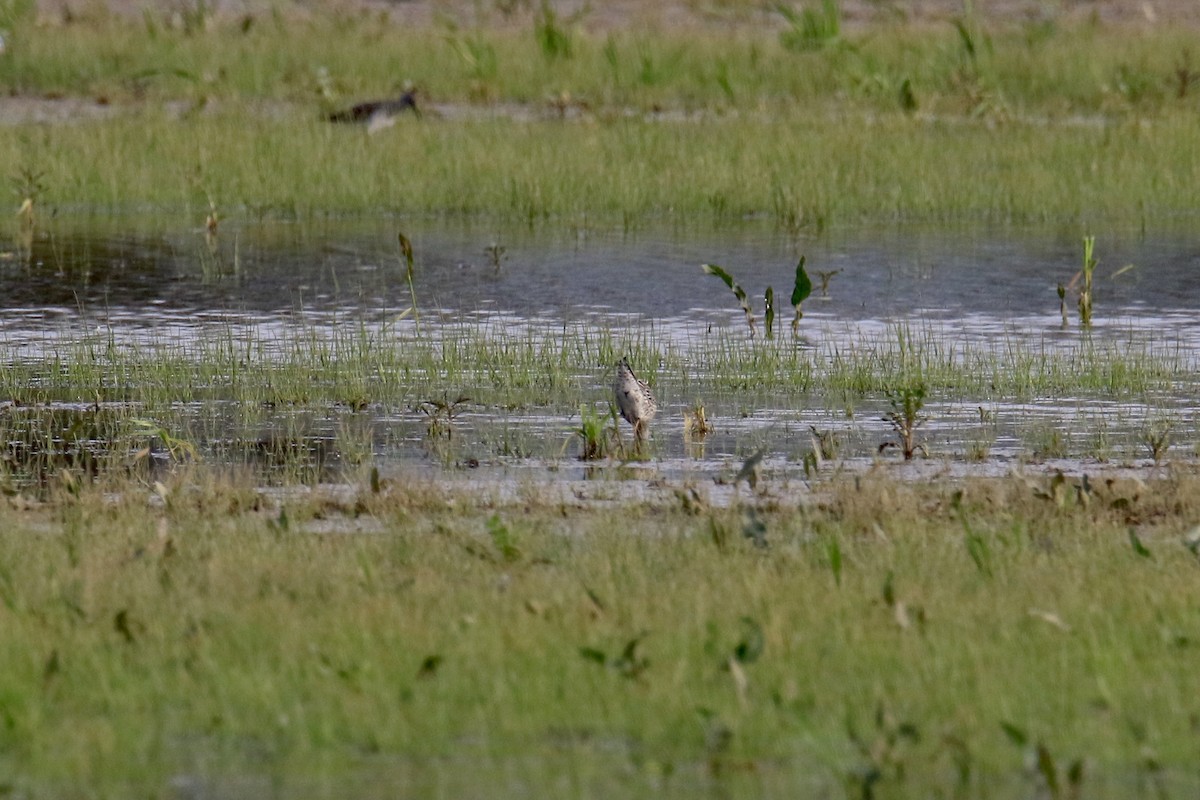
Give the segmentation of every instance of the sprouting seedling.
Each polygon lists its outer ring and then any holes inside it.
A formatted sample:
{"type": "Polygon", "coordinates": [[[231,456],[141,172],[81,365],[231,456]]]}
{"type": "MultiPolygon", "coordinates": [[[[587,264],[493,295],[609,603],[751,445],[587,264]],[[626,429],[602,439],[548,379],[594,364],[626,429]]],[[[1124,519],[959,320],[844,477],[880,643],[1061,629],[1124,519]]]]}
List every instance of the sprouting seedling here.
{"type": "Polygon", "coordinates": [[[773,339],[773,328],[775,315],[774,306],[774,294],[773,287],[767,286],[764,297],[764,325],[767,339],[773,339]]]}
{"type": "Polygon", "coordinates": [[[740,286],[728,272],[719,266],[710,264],[702,264],[701,269],[707,274],[714,275],[723,281],[734,294],[744,312],[752,339],[757,334],[754,315],[749,303],[745,290],[740,286]]]}
{"type": "Polygon", "coordinates": [[[460,396],[451,401],[447,396],[439,400],[427,400],[420,403],[419,410],[426,415],[428,423],[428,430],[430,437],[436,437],[444,435],[448,438],[452,436],[453,431],[452,427],[454,419],[461,413],[465,404],[471,401],[468,396],[460,396]]]}
{"type": "Polygon", "coordinates": [[[810,441],[815,452],[821,461],[827,461],[835,459],[838,455],[839,441],[836,432],[832,430],[819,430],[814,426],[810,425],[810,441]]]}
{"type": "Polygon", "coordinates": [[[840,269],[828,271],[817,271],[822,299],[828,299],[828,292],[829,284],[832,278],[843,271],[840,269]]]}
{"type": "Polygon", "coordinates": [[[712,425],[707,421],[704,403],[696,402],[693,407],[684,413],[684,432],[685,438],[691,438],[702,439],[712,431],[712,425]]]}
{"type": "MultiPolygon", "coordinates": [[[[199,460],[200,455],[198,449],[194,443],[181,437],[174,436],[164,427],[150,420],[144,419],[133,419],[130,423],[142,433],[157,438],[162,444],[171,458],[177,460],[199,460]]],[[[138,458],[150,456],[150,449],[147,447],[137,453],[138,458]]]]}
{"type": "Polygon", "coordinates": [[[411,241],[402,232],[398,232],[398,240],[400,252],[406,266],[406,281],[410,291],[411,305],[415,324],[419,334],[419,315],[417,311],[417,303],[414,284],[414,256],[411,241]]]}
{"type": "Polygon", "coordinates": [[[485,248],[485,252],[488,256],[495,272],[499,273],[501,269],[502,263],[506,258],[506,249],[503,245],[494,242],[485,248]]]}
{"type": "Polygon", "coordinates": [[[810,296],[812,291],[812,282],[805,269],[806,258],[802,254],[797,265],[793,290],[790,298],[795,310],[795,315],[792,322],[793,336],[798,335],[799,325],[803,315],[801,308],[802,302],[810,296]]]}
{"type": "Polygon", "coordinates": [[[1092,303],[1093,273],[1097,263],[1093,256],[1095,236],[1087,236],[1083,238],[1084,250],[1084,259],[1082,273],[1082,287],[1080,291],[1078,304],[1080,313],[1080,321],[1083,326],[1090,327],[1092,318],[1092,303]]]}
{"type": "Polygon", "coordinates": [[[1142,441],[1149,449],[1155,463],[1160,462],[1169,449],[1172,424],[1169,420],[1161,420],[1153,423],[1142,433],[1142,441]]]}
{"type": "Polygon", "coordinates": [[[928,452],[923,444],[917,444],[917,431],[928,419],[920,414],[923,407],[926,390],[923,382],[888,391],[888,395],[892,408],[882,419],[889,422],[900,441],[885,441],[879,447],[880,453],[890,448],[897,448],[901,450],[905,460],[912,460],[916,452],[920,451],[927,456],[928,452]]]}
{"type": "Polygon", "coordinates": [[[585,404],[580,407],[581,418],[580,425],[571,431],[581,444],[580,460],[588,461],[605,458],[609,454],[612,441],[618,430],[615,409],[611,407],[607,415],[597,413],[594,409],[585,404]]]}

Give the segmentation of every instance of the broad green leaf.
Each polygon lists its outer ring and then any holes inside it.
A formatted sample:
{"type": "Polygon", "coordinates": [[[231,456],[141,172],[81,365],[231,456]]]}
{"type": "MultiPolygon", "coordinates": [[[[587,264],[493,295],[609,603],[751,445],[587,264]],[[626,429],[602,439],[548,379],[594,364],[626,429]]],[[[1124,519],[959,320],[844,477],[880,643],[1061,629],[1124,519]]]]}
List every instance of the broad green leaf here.
{"type": "Polygon", "coordinates": [[[791,302],[793,306],[798,306],[806,299],[810,296],[813,286],[812,282],[805,269],[806,258],[801,256],[796,269],[794,288],[791,297],[791,302]]]}

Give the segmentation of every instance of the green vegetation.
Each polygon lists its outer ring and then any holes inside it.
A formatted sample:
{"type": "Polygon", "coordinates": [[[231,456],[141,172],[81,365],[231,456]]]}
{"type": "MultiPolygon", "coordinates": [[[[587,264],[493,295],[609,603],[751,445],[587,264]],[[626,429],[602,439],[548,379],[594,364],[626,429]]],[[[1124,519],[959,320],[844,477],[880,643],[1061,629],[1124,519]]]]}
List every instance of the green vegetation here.
{"type": "Polygon", "coordinates": [[[1193,213],[1200,163],[1193,146],[1196,95],[1186,75],[1191,34],[1163,27],[1138,32],[1087,25],[979,31],[979,24],[939,29],[898,24],[840,34],[822,47],[791,47],[779,24],[681,32],[590,34],[546,8],[534,30],[440,23],[432,31],[380,24],[374,16],[343,15],[306,21],[283,13],[169,29],[155,20],[83,15],[58,25],[18,25],[0,65],[0,87],[9,93],[62,97],[81,119],[75,124],[48,126],[32,122],[0,125],[0,161],[43,175],[44,201],[56,208],[107,212],[154,207],[202,217],[214,200],[226,217],[399,213],[490,217],[530,223],[636,226],[657,218],[689,225],[732,224],[754,216],[795,232],[866,220],[1056,221],[1093,226],[1118,220],[1149,225],[1193,213]],[[321,122],[321,110],[392,90],[405,77],[424,88],[434,112],[374,135],[321,122]],[[919,100],[919,114],[895,99],[901,86],[919,100]]]}
{"type": "MultiPolygon", "coordinates": [[[[751,338],[757,335],[756,321],[745,291],[725,268],[711,264],[702,264],[701,268],[704,273],[716,276],[733,292],[745,316],[751,338]]],[[[803,316],[801,306],[811,293],[812,283],[805,269],[805,257],[801,256],[795,271],[795,281],[789,300],[794,309],[795,315],[791,324],[793,336],[799,336],[799,323],[803,316]]],[[[765,337],[768,341],[774,338],[775,298],[773,286],[768,286],[765,291],[764,300],[764,321],[765,337]]]]}
{"type": "MultiPolygon", "coordinates": [[[[800,317],[813,288],[802,257],[795,271],[793,337],[774,338],[776,292],[767,288],[764,338],[722,329],[686,337],[648,324],[615,331],[566,319],[520,331],[441,319],[432,293],[419,296],[412,242],[400,233],[379,261],[395,270],[387,319],[352,312],[317,324],[300,316],[270,328],[199,320],[183,335],[110,329],[81,301],[76,318],[29,341],[5,340],[0,381],[0,794],[18,797],[231,796],[625,796],[771,795],[1005,797],[1195,795],[1200,487],[1195,436],[1172,401],[1197,391],[1197,353],[1143,334],[950,341],[931,325],[835,336],[800,317]],[[897,481],[1015,443],[1031,459],[1118,453],[1122,434],[1130,457],[1154,459],[1139,479],[1118,474],[897,481]],[[626,450],[610,397],[611,367],[622,354],[649,367],[663,406],[648,452],[626,450]],[[738,436],[716,482],[662,469],[653,448],[681,431],[687,457],[738,436]],[[1070,430],[1051,415],[998,420],[994,409],[1028,401],[1076,405],[1070,430]],[[966,453],[939,452],[947,416],[970,417],[966,453]],[[785,430],[739,436],[734,420],[767,409],[785,430]],[[376,454],[403,446],[422,453],[411,473],[376,454]],[[866,463],[886,438],[913,465],[866,463]],[[515,458],[540,469],[495,479],[515,458]],[[798,447],[780,475],[777,440],[798,447]],[[503,465],[459,481],[484,456],[503,465]]],[[[720,22],[669,30],[592,28],[548,2],[475,3],[474,14],[409,28],[357,11],[272,10],[226,18],[201,1],[123,18],[92,5],[40,20],[29,0],[0,1],[0,92],[28,101],[0,107],[0,163],[7,164],[12,213],[0,214],[4,279],[43,267],[74,276],[62,216],[160,214],[193,231],[203,281],[251,270],[237,234],[266,220],[303,221],[294,243],[324,218],[424,216],[587,231],[667,224],[683,231],[756,222],[799,237],[861,222],[1053,222],[1073,231],[1179,225],[1197,214],[1195,31],[1043,20],[991,26],[965,6],[949,25],[847,24],[836,0],[764,10],[740,0],[703,4],[720,22]],[[375,133],[322,121],[331,109],[391,91],[412,79],[425,111],[375,133]],[[62,125],[37,121],[50,108],[71,112],[62,125]]],[[[1092,238],[1086,238],[1080,321],[1091,322],[1092,238]]],[[[735,293],[755,333],[750,299],[727,271],[706,267],[735,293]]],[[[505,244],[483,250],[493,277],[507,271],[505,244]]],[[[837,270],[816,273],[823,296],[837,270]]],[[[1065,327],[1068,285],[1058,286],[1065,327]]]]}
{"type": "Polygon", "coordinates": [[[344,796],[345,786],[396,784],[513,796],[570,774],[604,788],[647,786],[682,795],[708,784],[781,789],[810,781],[860,797],[863,788],[1028,797],[1052,773],[1023,765],[1047,759],[1062,781],[1073,770],[1089,797],[1121,796],[1131,780],[1174,788],[1194,761],[1196,560],[1180,533],[1200,512],[1197,479],[1179,474],[1148,486],[1069,479],[975,481],[957,487],[901,485],[879,478],[822,480],[798,511],[776,488],[744,508],[709,508],[704,488],[651,502],[598,503],[563,516],[558,501],[526,490],[516,505],[490,503],[476,512],[445,489],[403,475],[355,491],[271,496],[183,472],[146,491],[133,484],[61,489],[42,504],[11,496],[0,507],[0,612],[7,644],[0,652],[0,762],[14,791],[29,796],[60,796],[81,786],[100,796],[154,793],[171,784],[262,780],[312,796],[344,796]]]}
{"type": "Polygon", "coordinates": [[[1114,399],[1143,397],[1154,392],[1180,389],[1195,378],[1195,356],[1167,344],[1156,345],[1133,338],[1108,342],[1087,340],[1052,350],[1017,339],[990,345],[947,341],[933,328],[892,327],[885,335],[858,334],[803,349],[790,342],[764,342],[731,332],[716,333],[685,348],[648,330],[611,331],[573,324],[547,334],[480,330],[472,326],[445,326],[426,336],[359,323],[332,328],[300,326],[282,340],[258,332],[213,328],[184,343],[116,343],[104,331],[55,345],[43,361],[15,362],[0,375],[0,393],[23,406],[51,401],[129,403],[159,409],[182,403],[225,400],[246,407],[339,403],[356,409],[365,403],[412,404],[470,388],[475,401],[509,407],[514,403],[576,412],[594,386],[609,384],[608,364],[616,363],[619,353],[636,353],[640,363],[662,364],[658,376],[684,391],[761,389],[797,396],[812,392],[881,396],[898,386],[920,380],[930,391],[959,400],[986,394],[990,398],[1024,399],[1095,393],[1114,399]]]}
{"type": "MultiPolygon", "coordinates": [[[[310,482],[352,473],[372,462],[373,442],[389,427],[378,419],[408,419],[410,435],[425,439],[429,454],[443,463],[517,453],[553,461],[568,451],[587,460],[627,455],[613,440],[615,420],[594,405],[610,398],[611,368],[620,353],[632,353],[639,363],[659,365],[653,379],[665,397],[704,397],[714,418],[744,414],[743,408],[791,417],[796,409],[844,407],[851,421],[856,407],[880,409],[897,436],[890,442],[908,457],[923,449],[915,435],[933,405],[969,407],[1067,397],[1066,409],[1078,404],[1074,438],[1037,417],[1005,416],[1034,458],[1084,454],[1106,459],[1113,456],[1106,425],[1129,430],[1125,456],[1163,458],[1171,442],[1185,443],[1160,399],[1196,391],[1195,355],[1137,340],[1099,342],[1089,338],[1051,351],[1021,339],[983,344],[952,343],[932,328],[895,327],[883,335],[842,336],[815,346],[752,339],[741,330],[716,333],[686,343],[659,339],[652,329],[615,332],[579,325],[517,334],[465,325],[417,329],[389,322],[381,326],[349,321],[336,327],[301,326],[268,335],[218,326],[183,342],[120,343],[103,331],[72,339],[64,336],[41,358],[11,363],[0,375],[0,394],[14,404],[0,409],[0,436],[9,446],[0,461],[0,475],[17,486],[46,486],[62,469],[90,479],[112,473],[147,476],[195,458],[262,466],[264,480],[310,482]],[[560,418],[561,426],[546,439],[514,442],[506,425],[531,413],[560,418]],[[1120,402],[1146,403],[1148,417],[1122,419],[1103,409],[1120,402]],[[1084,442],[1089,431],[1099,436],[1094,448],[1071,451],[1069,441],[1084,442]],[[455,435],[468,408],[474,420],[465,438],[455,435]],[[1098,410],[1088,410],[1088,397],[1103,401],[1098,410]]],[[[663,437],[674,438],[681,424],[691,444],[700,444],[710,421],[702,411],[658,421],[663,437]]],[[[884,442],[858,423],[849,422],[863,439],[842,454],[862,457],[884,442]]]]}

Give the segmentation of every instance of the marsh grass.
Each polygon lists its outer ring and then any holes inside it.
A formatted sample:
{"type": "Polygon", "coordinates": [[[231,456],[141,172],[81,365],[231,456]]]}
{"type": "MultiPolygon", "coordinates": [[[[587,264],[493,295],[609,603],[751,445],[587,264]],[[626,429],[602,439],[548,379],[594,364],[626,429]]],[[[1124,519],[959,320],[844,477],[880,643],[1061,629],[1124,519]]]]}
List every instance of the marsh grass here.
{"type": "Polygon", "coordinates": [[[407,78],[442,100],[500,99],[536,103],[567,90],[593,107],[756,108],[765,105],[804,108],[836,96],[859,107],[895,110],[905,80],[926,109],[979,114],[986,103],[1039,113],[1098,113],[1134,109],[1151,112],[1186,104],[1193,71],[1187,66],[1192,36],[1186,28],[1151,27],[1136,30],[1092,24],[986,26],[969,15],[944,28],[885,23],[852,32],[841,30],[835,1],[827,0],[820,9],[780,10],[773,25],[697,25],[678,29],[590,32],[546,3],[532,9],[524,24],[512,26],[481,8],[467,21],[438,20],[430,27],[387,25],[376,15],[315,11],[303,19],[283,13],[211,18],[205,26],[171,28],[151,13],[141,19],[106,14],[100,6],[72,14],[72,22],[17,25],[0,68],[1,82],[26,93],[102,96],[116,103],[141,98],[283,99],[315,101],[322,91],[340,100],[387,94],[407,78]]]}
{"type": "Polygon", "coordinates": [[[642,363],[661,365],[656,376],[700,396],[713,387],[722,391],[754,389],[801,395],[812,393],[881,396],[897,387],[921,381],[931,392],[956,399],[1009,397],[1013,399],[1084,394],[1137,398],[1156,391],[1175,391],[1194,380],[1194,357],[1171,345],[1132,337],[1107,340],[1088,338],[1051,345],[1015,339],[979,344],[955,341],[931,327],[899,324],[882,333],[859,333],[800,348],[789,342],[756,340],[729,329],[686,342],[660,339],[652,329],[620,331],[574,323],[549,331],[516,332],[470,324],[444,324],[419,334],[411,325],[346,319],[345,323],[296,325],[283,332],[262,333],[233,325],[206,327],[185,341],[116,341],[112,331],[70,332],[54,337],[37,358],[11,358],[0,378],[0,391],[18,405],[64,402],[128,403],[156,411],[187,403],[226,402],[246,410],[334,404],[355,410],[374,404],[415,406],[431,398],[469,396],[483,404],[575,410],[602,377],[600,365],[614,362],[617,353],[634,353],[642,363]]]}
{"type": "Polygon", "coordinates": [[[544,28],[558,32],[537,42],[532,32],[469,26],[407,32],[343,14],[306,22],[279,15],[186,32],[106,16],[79,24],[23,27],[0,66],[0,84],[11,92],[101,99],[117,112],[71,125],[0,125],[0,161],[43,174],[47,207],[107,210],[153,207],[203,215],[215,197],[226,219],[388,213],[494,217],[534,225],[557,222],[634,226],[662,218],[689,225],[725,224],[764,216],[786,231],[820,231],[830,224],[875,220],[1071,221],[1097,228],[1112,220],[1155,222],[1195,211],[1191,190],[1200,177],[1189,97],[1177,98],[1178,69],[1190,42],[1183,31],[1156,30],[1136,36],[1095,26],[1031,36],[1019,31],[995,31],[968,56],[955,32],[886,26],[854,42],[797,53],[781,45],[774,30],[590,35],[546,10],[544,28]],[[444,118],[401,119],[393,129],[376,136],[321,122],[321,104],[389,93],[406,76],[449,107],[444,118]],[[920,115],[895,101],[903,85],[920,98],[920,115]],[[496,104],[533,110],[532,118],[494,113],[496,104]],[[569,119],[560,112],[564,95],[583,112],[569,119]],[[559,111],[538,113],[549,96],[559,111]]]}
{"type": "MultiPolygon", "coordinates": [[[[810,779],[834,785],[868,767],[876,736],[893,741],[878,788],[952,790],[959,779],[982,792],[996,781],[1023,784],[1026,753],[1044,746],[1063,767],[1080,758],[1095,792],[1138,775],[1149,748],[1167,779],[1192,763],[1194,558],[1178,534],[1199,511],[1195,478],[1181,473],[1147,486],[1010,479],[954,487],[896,484],[882,478],[824,481],[801,513],[759,505],[752,513],[659,506],[577,509],[565,520],[556,501],[468,510],[422,480],[387,480],[355,494],[270,495],[194,475],[170,477],[157,493],[114,483],[55,495],[41,505],[0,504],[0,609],[7,630],[0,681],[10,722],[2,734],[11,776],[20,791],[56,793],[85,783],[98,791],[155,790],[184,775],[218,781],[240,775],[314,780],[318,786],[400,778],[381,764],[417,760],[447,768],[469,756],[476,786],[506,795],[496,776],[520,759],[536,783],[590,764],[613,764],[618,785],[698,770],[710,780],[745,769],[787,783],[786,763],[802,763],[810,779]],[[349,531],[369,519],[375,535],[312,533],[340,519],[349,531]],[[1128,525],[1137,524],[1141,556],[1129,547],[1128,525]],[[1005,728],[1023,732],[1026,742],[1015,746],[1005,728]],[[969,775],[945,768],[965,758],[969,775]],[[710,530],[733,531],[718,546],[710,530]]],[[[424,780],[452,780],[435,768],[424,780]]]]}
{"type": "Polygon", "coordinates": [[[447,324],[417,336],[413,327],[368,325],[347,319],[347,324],[299,326],[283,335],[216,325],[186,342],[116,342],[109,331],[60,338],[35,360],[15,359],[0,377],[0,389],[16,403],[73,402],[134,402],[158,409],[177,402],[230,401],[247,408],[333,402],[357,409],[369,403],[415,404],[446,393],[471,396],[480,402],[577,409],[582,387],[591,385],[618,353],[634,353],[641,362],[661,365],[658,375],[689,389],[758,389],[800,393],[817,392],[879,395],[916,379],[931,389],[959,399],[978,392],[994,397],[1024,398],[1094,392],[1114,397],[1135,397],[1189,383],[1196,369],[1193,357],[1168,343],[1085,338],[1052,346],[1013,339],[987,344],[956,342],[928,326],[894,325],[886,333],[862,333],[806,348],[783,342],[756,341],[731,330],[682,342],[660,339],[651,329],[624,331],[619,339],[609,330],[577,323],[551,331],[512,332],[471,324],[447,324]]]}
{"type": "Polygon", "coordinates": [[[765,218],[784,231],[818,230],[831,222],[894,221],[1096,222],[1137,219],[1146,225],[1192,211],[1190,187],[1200,176],[1200,165],[1191,148],[1191,116],[1170,114],[1147,125],[1117,121],[1090,126],[1013,124],[1000,133],[973,123],[920,122],[890,115],[865,120],[852,114],[722,118],[699,124],[625,118],[597,125],[525,123],[512,120],[401,120],[390,133],[370,137],[291,113],[283,120],[257,118],[248,107],[232,108],[184,122],[152,109],[106,121],[42,129],[36,154],[25,150],[21,128],[0,127],[0,159],[30,165],[45,175],[44,207],[113,211],[153,207],[204,217],[210,196],[219,197],[226,221],[267,217],[308,219],[325,214],[403,214],[494,218],[535,226],[572,220],[575,224],[632,227],[664,218],[687,225],[730,224],[749,218],[765,218]],[[713,157],[732,150],[740,154],[731,159],[713,157]]]}
{"type": "MultiPolygon", "coordinates": [[[[691,340],[661,339],[653,329],[613,331],[580,323],[519,332],[470,324],[423,326],[419,335],[412,321],[341,324],[299,324],[266,333],[234,325],[204,327],[188,340],[117,340],[111,330],[49,336],[45,352],[11,357],[0,378],[0,393],[11,399],[0,411],[0,433],[8,444],[0,472],[12,485],[51,488],[64,473],[88,481],[119,474],[150,481],[199,460],[219,470],[243,464],[257,470],[262,482],[282,485],[354,478],[381,457],[428,458],[447,467],[502,459],[560,459],[573,437],[584,460],[630,457],[630,451],[613,440],[612,418],[594,410],[610,394],[607,364],[624,352],[651,366],[664,398],[707,397],[711,402],[703,417],[684,411],[685,451],[703,458],[702,426],[761,411],[784,420],[825,409],[846,408],[835,423],[845,457],[874,453],[888,432],[854,418],[889,415],[902,451],[917,452],[916,422],[930,416],[940,428],[954,417],[954,407],[1066,400],[1046,418],[1006,418],[1005,426],[1035,459],[1066,456],[1072,443],[1097,442],[1081,456],[1110,458],[1115,440],[1129,459],[1142,457],[1144,442],[1162,457],[1170,440],[1151,432],[1155,421],[1119,410],[1124,403],[1159,408],[1195,385],[1194,359],[1177,349],[1137,339],[1103,341],[1090,337],[1048,346],[1017,340],[971,344],[952,341],[933,328],[906,325],[805,346],[750,338],[740,329],[711,332],[691,340]],[[923,386],[927,408],[907,415],[903,387],[923,386]],[[1108,425],[1129,433],[1112,440],[1108,425]]],[[[997,436],[994,416],[985,437],[962,443],[973,459],[985,458],[997,436]]]]}

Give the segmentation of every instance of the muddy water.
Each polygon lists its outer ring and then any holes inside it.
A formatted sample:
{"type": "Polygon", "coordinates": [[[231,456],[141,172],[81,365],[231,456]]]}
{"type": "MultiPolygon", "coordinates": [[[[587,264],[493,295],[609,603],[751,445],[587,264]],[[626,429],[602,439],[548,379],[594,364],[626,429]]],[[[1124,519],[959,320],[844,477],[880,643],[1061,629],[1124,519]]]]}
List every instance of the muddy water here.
{"type": "MultiPolygon", "coordinates": [[[[803,346],[821,348],[888,332],[906,323],[953,346],[1071,350],[1081,343],[1073,299],[1068,328],[1063,327],[1056,285],[1073,281],[1083,256],[1076,231],[1032,230],[861,229],[799,240],[755,225],[718,232],[642,231],[626,234],[565,227],[548,233],[465,225],[404,222],[417,252],[416,290],[430,335],[440,326],[480,325],[552,336],[565,325],[608,331],[645,330],[682,353],[723,329],[742,336],[746,326],[731,294],[717,279],[700,273],[701,262],[719,263],[739,279],[759,311],[764,287],[775,286],[783,326],[797,256],[805,254],[817,288],[805,307],[803,346]],[[820,271],[833,272],[826,294],[818,287],[820,271]]],[[[393,222],[224,224],[216,242],[207,242],[204,232],[153,219],[56,222],[42,231],[28,260],[11,250],[0,263],[0,362],[44,359],[61,341],[102,330],[112,342],[186,343],[210,330],[284,340],[298,331],[330,330],[348,320],[375,327],[408,305],[393,222]]],[[[936,462],[996,471],[1030,461],[1079,466],[1095,459],[1134,465],[1148,463],[1151,429],[1169,427],[1169,455],[1192,459],[1197,443],[1195,404],[1200,343],[1200,247],[1188,235],[1131,233],[1098,236],[1093,343],[1169,352],[1188,367],[1188,377],[1172,390],[1141,398],[929,398],[922,438],[936,462]]],[[[449,436],[429,437],[427,416],[417,408],[305,409],[268,413],[231,435],[235,412],[216,401],[191,410],[204,447],[217,454],[234,450],[228,442],[262,441],[267,463],[279,442],[311,453],[316,470],[338,470],[350,461],[334,442],[351,437],[383,465],[424,468],[449,475],[553,475],[554,479],[585,478],[591,468],[577,462],[569,431],[579,420],[570,410],[529,408],[511,411],[467,403],[449,436]]],[[[662,408],[648,452],[656,469],[684,475],[729,475],[761,448],[768,474],[799,475],[815,429],[831,438],[836,462],[868,464],[894,435],[882,416],[889,408],[883,398],[782,397],[754,391],[705,391],[703,399],[716,430],[700,445],[682,437],[682,413],[704,382],[698,375],[688,386],[658,385],[662,408]]],[[[601,365],[581,382],[599,403],[607,397],[608,373],[601,365]]]]}

